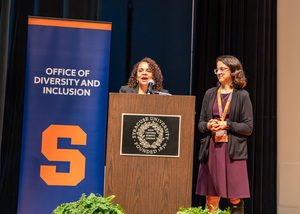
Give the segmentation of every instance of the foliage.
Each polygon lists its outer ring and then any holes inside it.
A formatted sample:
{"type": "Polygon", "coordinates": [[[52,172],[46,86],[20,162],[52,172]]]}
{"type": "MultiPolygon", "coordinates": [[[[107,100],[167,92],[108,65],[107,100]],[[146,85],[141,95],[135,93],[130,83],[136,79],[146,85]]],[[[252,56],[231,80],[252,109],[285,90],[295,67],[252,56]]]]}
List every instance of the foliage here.
{"type": "Polygon", "coordinates": [[[57,207],[52,213],[53,214],[124,214],[124,212],[122,208],[117,204],[115,205],[110,202],[116,197],[114,195],[104,198],[98,194],[98,198],[95,194],[91,193],[86,199],[86,194],[82,194],[81,198],[76,202],[72,202],[63,204],[57,207]]]}
{"type": "MultiPolygon", "coordinates": [[[[182,207],[179,209],[181,210],[176,213],[177,214],[211,214],[208,209],[209,208],[202,209],[201,205],[200,207],[191,207],[186,209],[186,208],[182,207]]],[[[230,209],[228,206],[228,208],[224,210],[224,211],[218,208],[216,209],[214,214],[230,214],[231,212],[230,213],[230,209]]]]}

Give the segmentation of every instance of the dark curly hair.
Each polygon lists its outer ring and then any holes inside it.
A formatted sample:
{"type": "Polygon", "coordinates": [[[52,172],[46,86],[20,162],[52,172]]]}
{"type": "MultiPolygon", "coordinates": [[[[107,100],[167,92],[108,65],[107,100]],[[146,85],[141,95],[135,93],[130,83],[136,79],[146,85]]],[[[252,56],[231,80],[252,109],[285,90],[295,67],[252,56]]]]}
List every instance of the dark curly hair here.
{"type": "Polygon", "coordinates": [[[156,62],[152,59],[148,57],[146,57],[142,59],[142,60],[135,64],[132,71],[128,81],[128,85],[133,89],[138,85],[137,78],[137,73],[140,63],[144,62],[148,63],[153,75],[153,79],[155,83],[153,87],[153,90],[156,91],[160,91],[162,88],[162,84],[163,78],[162,73],[159,67],[156,62]]]}
{"type": "MultiPolygon", "coordinates": [[[[244,72],[242,65],[242,64],[236,57],[229,55],[224,55],[222,56],[221,56],[216,59],[216,63],[219,61],[223,63],[230,68],[230,70],[232,78],[232,87],[241,89],[245,87],[247,83],[247,79],[244,72]]],[[[218,87],[220,84],[220,82],[218,82],[218,87]]]]}

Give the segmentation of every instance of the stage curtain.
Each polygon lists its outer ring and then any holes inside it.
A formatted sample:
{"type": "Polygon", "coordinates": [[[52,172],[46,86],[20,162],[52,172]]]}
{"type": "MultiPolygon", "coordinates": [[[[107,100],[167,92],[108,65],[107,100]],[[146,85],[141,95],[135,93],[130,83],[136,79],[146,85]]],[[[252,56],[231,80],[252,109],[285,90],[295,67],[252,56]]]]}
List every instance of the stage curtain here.
{"type": "MultiPolygon", "coordinates": [[[[254,130],[252,136],[248,138],[248,150],[249,154],[248,165],[251,198],[245,200],[246,206],[245,213],[252,214],[277,213],[276,193],[277,157],[276,124],[276,104],[277,100],[276,85],[276,74],[277,76],[276,57],[277,53],[276,46],[276,13],[277,1],[275,0],[197,0],[195,10],[195,43],[193,90],[193,94],[197,96],[196,107],[196,130],[203,96],[206,90],[216,85],[217,79],[213,71],[216,66],[215,60],[218,56],[227,54],[235,56],[241,60],[248,80],[248,83],[245,89],[250,93],[250,97],[253,105],[254,115],[254,130]]],[[[198,156],[200,133],[196,131],[195,140],[194,177],[194,190],[195,188],[199,163],[198,156]]],[[[205,206],[205,201],[204,197],[193,194],[193,206],[205,206]]],[[[227,201],[222,200],[221,207],[227,207],[227,201]]]]}
{"type": "Polygon", "coordinates": [[[1,71],[0,75],[1,79],[0,96],[1,100],[0,113],[4,112],[0,122],[3,126],[2,140],[0,145],[1,153],[0,186],[0,209],[1,214],[13,214],[17,213],[17,209],[20,157],[21,151],[22,129],[23,105],[25,80],[26,60],[27,32],[27,28],[28,16],[35,16],[91,20],[100,21],[101,0],[78,1],[58,0],[45,1],[41,0],[8,0],[0,2],[1,20],[0,19],[1,27],[1,71]]]}
{"type": "MultiPolygon", "coordinates": [[[[0,136],[2,136],[3,124],[4,113],[5,99],[6,79],[7,63],[8,57],[9,37],[9,15],[10,1],[2,1],[0,4],[0,56],[0,136]]],[[[2,140],[0,137],[0,149],[2,140]]]]}
{"type": "MultiPolygon", "coordinates": [[[[276,6],[276,0],[195,0],[195,23],[193,69],[193,95],[197,95],[196,112],[196,122],[198,122],[202,98],[207,89],[216,85],[217,80],[213,72],[216,57],[225,54],[233,54],[242,61],[249,82],[245,89],[249,91],[252,102],[254,113],[254,132],[248,140],[249,155],[248,164],[249,179],[250,183],[251,199],[246,199],[246,213],[258,214],[263,213],[276,213],[277,208],[276,199],[276,170],[277,166],[276,161],[277,148],[276,135],[276,6]]],[[[54,0],[50,1],[36,0],[8,0],[0,2],[1,20],[1,50],[0,91],[1,97],[0,112],[4,112],[4,120],[0,117],[3,128],[1,151],[0,190],[0,200],[1,214],[13,214],[17,212],[17,207],[19,168],[21,146],[24,86],[25,82],[27,30],[27,15],[63,18],[94,20],[100,20],[101,0],[74,1],[66,0],[54,0]],[[3,43],[7,42],[3,39],[3,35],[7,36],[8,41],[7,51],[3,43]],[[3,31],[8,28],[3,23],[9,23],[9,31],[3,31]],[[3,58],[2,53],[7,53],[7,58],[3,58]],[[1,102],[5,97],[5,103],[1,102]]],[[[200,135],[196,126],[195,138],[194,179],[194,191],[198,170],[198,155],[200,135]]],[[[204,198],[193,194],[193,206],[204,206],[204,198]]],[[[226,201],[222,201],[222,207],[226,206],[226,201]]]]}

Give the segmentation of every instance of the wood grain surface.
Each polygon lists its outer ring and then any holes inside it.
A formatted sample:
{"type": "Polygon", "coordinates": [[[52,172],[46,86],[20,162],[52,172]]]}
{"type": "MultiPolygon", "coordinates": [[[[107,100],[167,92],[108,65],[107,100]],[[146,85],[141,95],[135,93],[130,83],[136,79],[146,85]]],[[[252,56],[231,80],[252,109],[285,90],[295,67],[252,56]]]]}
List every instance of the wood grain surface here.
{"type": "Polygon", "coordinates": [[[191,96],[142,95],[130,94],[122,94],[110,93],[109,98],[108,128],[107,137],[106,165],[105,178],[105,197],[112,195],[117,195],[113,202],[123,207],[126,214],[175,214],[181,206],[187,207],[191,206],[192,190],[192,175],[194,132],[195,110],[195,97],[191,96]],[[163,115],[181,115],[180,155],[180,157],[164,157],[142,156],[126,156],[120,155],[121,126],[122,118],[122,113],[154,114],[163,115]]]}

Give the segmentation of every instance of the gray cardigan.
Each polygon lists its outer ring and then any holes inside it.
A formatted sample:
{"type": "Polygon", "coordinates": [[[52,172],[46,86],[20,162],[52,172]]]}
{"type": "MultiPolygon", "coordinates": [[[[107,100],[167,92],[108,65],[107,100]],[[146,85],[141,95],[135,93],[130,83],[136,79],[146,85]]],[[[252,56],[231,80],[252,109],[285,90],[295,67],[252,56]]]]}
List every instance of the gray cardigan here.
{"type": "MultiPolygon", "coordinates": [[[[234,89],[231,102],[229,115],[229,119],[232,124],[228,131],[228,153],[232,160],[248,159],[247,144],[247,136],[251,135],[253,128],[253,121],[252,104],[247,91],[243,89],[234,89]]],[[[206,160],[209,154],[209,146],[211,131],[207,128],[207,124],[209,120],[213,118],[213,108],[214,102],[216,98],[218,87],[214,87],[206,91],[202,104],[199,122],[198,127],[199,131],[205,134],[205,137],[201,139],[200,144],[199,160],[204,161],[206,160]]]]}

